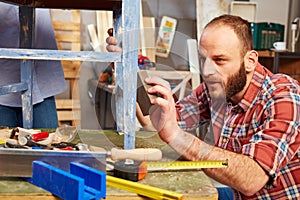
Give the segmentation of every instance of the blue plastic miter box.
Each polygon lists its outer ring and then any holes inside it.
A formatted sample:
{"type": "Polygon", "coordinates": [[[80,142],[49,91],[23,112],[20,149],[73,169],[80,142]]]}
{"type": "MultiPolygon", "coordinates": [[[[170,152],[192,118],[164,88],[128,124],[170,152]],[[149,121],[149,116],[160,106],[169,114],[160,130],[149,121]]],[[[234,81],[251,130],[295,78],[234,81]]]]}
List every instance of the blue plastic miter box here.
{"type": "Polygon", "coordinates": [[[261,22],[257,23],[251,22],[250,24],[253,38],[254,48],[254,49],[259,50],[268,50],[272,48],[273,48],[273,43],[276,42],[280,41],[284,41],[284,25],[279,24],[275,23],[261,22]]]}
{"type": "Polygon", "coordinates": [[[32,165],[32,178],[26,179],[31,183],[44,189],[61,198],[65,200],[94,200],[99,199],[106,198],[106,173],[87,166],[79,163],[73,162],[70,163],[70,173],[60,169],[52,166],[44,162],[40,161],[34,161],[32,165]]]}

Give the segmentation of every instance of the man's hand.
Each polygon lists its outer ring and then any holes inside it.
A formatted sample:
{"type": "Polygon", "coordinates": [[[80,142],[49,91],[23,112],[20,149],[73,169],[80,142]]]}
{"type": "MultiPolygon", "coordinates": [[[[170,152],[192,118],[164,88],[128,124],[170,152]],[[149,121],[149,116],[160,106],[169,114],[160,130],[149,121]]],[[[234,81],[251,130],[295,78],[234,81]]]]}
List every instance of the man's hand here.
{"type": "Polygon", "coordinates": [[[110,30],[109,28],[107,32],[109,36],[109,37],[106,38],[106,42],[108,45],[106,47],[107,51],[112,52],[121,52],[122,50],[121,48],[117,46],[118,42],[117,38],[115,37],[113,37],[113,30],[111,27],[110,30]]]}
{"type": "Polygon", "coordinates": [[[145,80],[146,83],[153,86],[146,91],[154,95],[158,94],[158,97],[151,100],[151,104],[156,105],[151,107],[150,114],[150,118],[153,125],[158,132],[162,140],[168,143],[171,142],[176,135],[180,131],[180,127],[178,125],[176,117],[176,111],[175,104],[172,92],[170,86],[168,82],[160,78],[155,76],[156,77],[147,77],[145,80]]]}

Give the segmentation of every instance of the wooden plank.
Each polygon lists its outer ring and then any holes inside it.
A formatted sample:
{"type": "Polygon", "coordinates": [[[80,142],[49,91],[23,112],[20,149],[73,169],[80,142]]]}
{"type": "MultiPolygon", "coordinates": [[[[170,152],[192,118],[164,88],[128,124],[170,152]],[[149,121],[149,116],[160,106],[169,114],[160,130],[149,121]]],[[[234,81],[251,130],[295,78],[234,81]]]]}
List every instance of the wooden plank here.
{"type": "MultiPolygon", "coordinates": [[[[77,30],[72,30],[71,33],[73,35],[79,35],[79,39],[74,41],[72,41],[71,48],[72,51],[80,51],[81,49],[80,32],[80,29],[79,30],[79,31],[77,30]]],[[[80,11],[81,10],[74,10],[71,12],[72,16],[72,21],[73,23],[80,24],[80,18],[81,18],[80,11]]],[[[80,28],[80,25],[79,26],[79,28],[80,28]]]]}
{"type": "Polygon", "coordinates": [[[66,34],[68,33],[55,33],[56,40],[57,42],[61,42],[80,43],[80,33],[66,34]]]}
{"type": "Polygon", "coordinates": [[[152,62],[156,62],[156,58],[155,39],[155,18],[153,17],[143,17],[144,35],[145,38],[147,38],[145,41],[146,55],[152,62]]]}
{"type": "Polygon", "coordinates": [[[95,25],[93,24],[89,24],[87,27],[90,38],[90,44],[92,47],[94,51],[100,51],[100,46],[98,38],[96,31],[95,25]]]}
{"type": "Polygon", "coordinates": [[[56,99],[56,105],[57,109],[66,109],[64,108],[69,109],[71,108],[76,109],[80,109],[80,101],[75,99],[56,99]]]}
{"type": "Polygon", "coordinates": [[[56,197],[53,195],[49,193],[50,194],[19,194],[21,195],[15,194],[6,194],[8,195],[2,194],[0,196],[1,200],[42,200],[40,199],[47,200],[61,200],[61,198],[56,197]]]}
{"type": "Polygon", "coordinates": [[[64,77],[67,79],[76,79],[80,78],[80,70],[81,64],[82,63],[78,62],[62,61],[63,69],[64,73],[64,77]]]}
{"type": "Polygon", "coordinates": [[[58,50],[60,51],[54,50],[32,49],[21,49],[5,48],[1,48],[0,51],[0,58],[14,59],[37,60],[74,60],[79,61],[102,62],[121,62],[121,53],[117,52],[104,52],[102,53],[90,51],[76,51],[58,50]]]}
{"type": "Polygon", "coordinates": [[[80,78],[80,74],[78,72],[74,71],[65,71],[64,69],[64,75],[65,79],[80,78]]]}
{"type": "Polygon", "coordinates": [[[65,31],[80,31],[80,23],[70,22],[61,22],[56,21],[52,22],[52,23],[54,30],[65,31]]]}
{"type": "Polygon", "coordinates": [[[98,40],[101,53],[106,51],[106,39],[108,35],[107,32],[108,29],[113,27],[113,15],[112,11],[98,11],[96,12],[97,26],[97,30],[98,40]]]}
{"type": "Polygon", "coordinates": [[[80,120],[80,111],[68,110],[58,110],[57,113],[58,117],[60,121],[65,121],[80,120]]]}

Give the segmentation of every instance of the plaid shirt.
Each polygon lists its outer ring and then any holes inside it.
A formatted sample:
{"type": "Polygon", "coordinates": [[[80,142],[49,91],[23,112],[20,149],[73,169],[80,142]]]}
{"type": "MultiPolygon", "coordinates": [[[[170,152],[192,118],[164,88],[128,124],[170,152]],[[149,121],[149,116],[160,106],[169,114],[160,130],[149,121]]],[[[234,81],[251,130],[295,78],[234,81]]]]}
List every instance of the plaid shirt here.
{"type": "MultiPolygon", "coordinates": [[[[269,182],[259,191],[254,196],[248,197],[234,190],[236,199],[300,199],[300,136],[299,132],[300,118],[300,88],[297,82],[288,76],[281,74],[273,74],[268,70],[259,64],[256,67],[253,78],[242,100],[236,105],[226,102],[224,104],[224,108],[220,106],[213,109],[206,87],[202,84],[189,96],[178,102],[176,106],[177,107],[179,124],[185,130],[190,131],[198,127],[204,122],[211,121],[210,132],[221,133],[215,137],[215,146],[248,156],[256,161],[266,172],[270,178],[269,182]]],[[[206,137],[205,141],[211,141],[213,137],[206,137]]]]}

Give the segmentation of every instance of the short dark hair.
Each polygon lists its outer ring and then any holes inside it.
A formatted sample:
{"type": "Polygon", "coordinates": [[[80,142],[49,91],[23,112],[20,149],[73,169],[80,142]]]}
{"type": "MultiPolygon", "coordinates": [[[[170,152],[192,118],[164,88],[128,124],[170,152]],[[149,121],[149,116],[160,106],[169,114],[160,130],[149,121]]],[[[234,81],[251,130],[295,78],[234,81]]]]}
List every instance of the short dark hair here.
{"type": "Polygon", "coordinates": [[[224,25],[229,27],[233,29],[237,36],[240,40],[243,46],[241,50],[242,55],[245,55],[247,51],[249,51],[253,49],[254,48],[252,34],[250,25],[248,21],[238,16],[230,15],[226,14],[217,17],[210,21],[205,27],[205,28],[210,26],[219,25],[224,25]]]}

